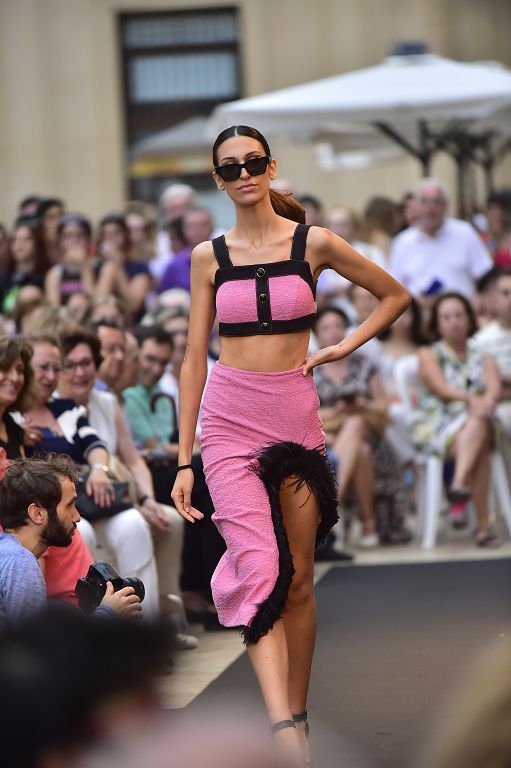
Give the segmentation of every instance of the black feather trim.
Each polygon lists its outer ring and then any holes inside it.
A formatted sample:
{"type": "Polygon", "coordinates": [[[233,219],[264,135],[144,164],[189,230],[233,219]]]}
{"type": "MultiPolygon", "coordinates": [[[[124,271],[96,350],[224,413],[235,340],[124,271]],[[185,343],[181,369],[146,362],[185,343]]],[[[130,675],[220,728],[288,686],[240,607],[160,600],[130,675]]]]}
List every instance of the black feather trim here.
{"type": "Polygon", "coordinates": [[[254,457],[252,468],[263,482],[269,497],[272,517],[279,554],[279,573],[274,587],[268,598],[259,605],[256,613],[249,625],[243,628],[242,635],[245,645],[255,643],[271,629],[275,621],[281,617],[294,573],[294,568],[287,536],[282,517],[279,494],[282,482],[290,476],[296,476],[296,490],[306,485],[317,501],[321,518],[316,538],[316,548],[322,544],[331,528],[338,519],[337,509],[338,503],[335,477],[326,457],[324,446],[313,449],[308,449],[297,443],[289,441],[274,444],[260,450],[254,457]]]}

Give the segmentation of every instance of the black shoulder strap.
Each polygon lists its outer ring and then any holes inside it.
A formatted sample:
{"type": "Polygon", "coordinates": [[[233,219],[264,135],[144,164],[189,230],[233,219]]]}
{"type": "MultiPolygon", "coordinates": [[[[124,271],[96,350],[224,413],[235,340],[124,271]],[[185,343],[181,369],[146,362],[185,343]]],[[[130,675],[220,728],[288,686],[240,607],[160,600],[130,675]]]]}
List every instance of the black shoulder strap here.
{"type": "Polygon", "coordinates": [[[215,257],[220,268],[228,268],[233,266],[230,258],[224,235],[222,235],[212,240],[215,257]]]}
{"type": "Polygon", "coordinates": [[[292,246],[291,255],[291,260],[298,260],[303,261],[305,257],[306,242],[308,233],[310,226],[303,224],[298,224],[295,230],[292,246]]]}

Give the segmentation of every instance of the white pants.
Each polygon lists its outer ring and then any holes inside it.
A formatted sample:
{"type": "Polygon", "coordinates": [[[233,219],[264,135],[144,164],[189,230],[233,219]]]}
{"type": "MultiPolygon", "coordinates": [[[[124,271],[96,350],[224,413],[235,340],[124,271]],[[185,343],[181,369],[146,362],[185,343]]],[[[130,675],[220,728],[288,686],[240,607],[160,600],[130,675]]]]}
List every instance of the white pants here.
{"type": "Polygon", "coordinates": [[[152,528],[137,509],[131,508],[114,516],[91,523],[83,519],[78,524],[80,532],[95,559],[113,559],[119,573],[122,577],[137,576],[145,585],[145,598],[143,604],[143,612],[145,617],[156,617],[159,613],[159,597],[169,594],[179,594],[179,578],[184,530],[184,520],[173,507],[161,505],[169,520],[169,530],[162,531],[152,528]],[[104,554],[101,550],[108,550],[104,554]]]}

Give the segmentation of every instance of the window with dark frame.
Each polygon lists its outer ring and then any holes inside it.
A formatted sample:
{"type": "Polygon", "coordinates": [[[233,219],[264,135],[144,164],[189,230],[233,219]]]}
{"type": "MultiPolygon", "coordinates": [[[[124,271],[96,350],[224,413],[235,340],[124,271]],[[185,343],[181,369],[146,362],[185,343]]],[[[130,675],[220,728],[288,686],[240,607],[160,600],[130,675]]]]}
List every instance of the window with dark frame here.
{"type": "MultiPolygon", "coordinates": [[[[119,14],[119,30],[122,61],[126,147],[128,151],[139,141],[158,132],[175,126],[191,118],[201,116],[207,117],[219,103],[236,99],[241,96],[238,12],[236,8],[224,7],[216,9],[119,14]]],[[[130,182],[130,193],[136,192],[130,182]]],[[[148,189],[147,178],[143,188],[148,189]]]]}

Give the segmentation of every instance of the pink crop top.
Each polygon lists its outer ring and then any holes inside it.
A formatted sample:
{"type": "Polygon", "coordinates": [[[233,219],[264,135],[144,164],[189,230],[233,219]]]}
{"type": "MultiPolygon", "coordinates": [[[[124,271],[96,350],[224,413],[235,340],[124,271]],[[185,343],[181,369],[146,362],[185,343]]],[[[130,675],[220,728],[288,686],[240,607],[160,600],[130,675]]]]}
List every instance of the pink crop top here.
{"type": "Polygon", "coordinates": [[[250,335],[291,333],[312,328],[316,313],[315,287],[309,263],[305,259],[306,242],[309,226],[299,224],[295,230],[290,259],[282,261],[259,264],[234,266],[231,262],[224,235],[211,241],[219,267],[215,275],[216,307],[219,324],[219,336],[245,336],[250,335]]]}

